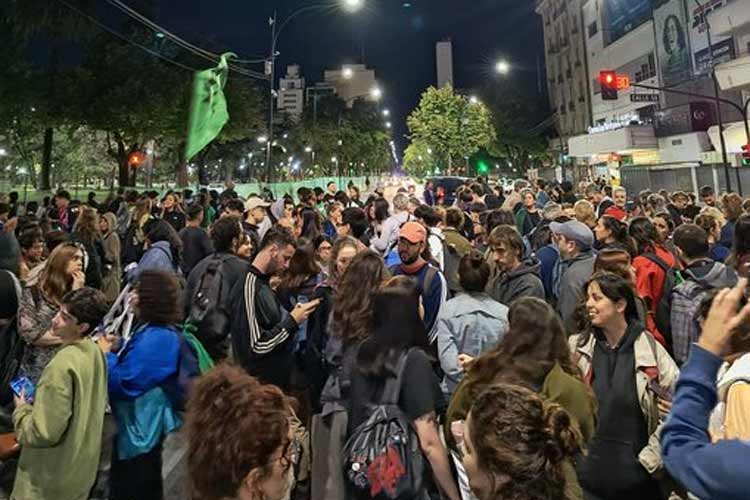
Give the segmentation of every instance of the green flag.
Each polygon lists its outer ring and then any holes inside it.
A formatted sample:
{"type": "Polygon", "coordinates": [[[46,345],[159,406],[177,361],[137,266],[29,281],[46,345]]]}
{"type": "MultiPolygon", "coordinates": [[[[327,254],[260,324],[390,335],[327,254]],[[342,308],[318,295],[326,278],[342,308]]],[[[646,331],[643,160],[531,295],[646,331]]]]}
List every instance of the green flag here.
{"type": "Polygon", "coordinates": [[[187,162],[212,141],[219,134],[229,118],[226,102],[223,91],[228,75],[228,68],[227,57],[237,57],[230,52],[222,55],[217,67],[196,73],[194,78],[185,154],[187,162]]]}

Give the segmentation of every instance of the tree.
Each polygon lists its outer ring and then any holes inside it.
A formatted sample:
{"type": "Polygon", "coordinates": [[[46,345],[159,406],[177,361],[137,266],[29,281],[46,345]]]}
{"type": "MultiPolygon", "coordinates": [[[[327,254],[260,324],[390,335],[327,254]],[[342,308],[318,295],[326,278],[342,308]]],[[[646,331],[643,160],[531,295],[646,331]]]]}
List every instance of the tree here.
{"type": "Polygon", "coordinates": [[[448,170],[452,169],[454,160],[468,159],[482,147],[487,146],[497,138],[489,111],[482,103],[474,102],[465,96],[455,94],[451,85],[438,89],[431,87],[424,93],[418,106],[407,119],[411,141],[420,143],[432,149],[439,159],[443,159],[447,164],[448,170]]]}
{"type": "MultiPolygon", "coordinates": [[[[9,17],[14,20],[13,32],[26,40],[38,35],[43,35],[49,38],[51,43],[48,60],[40,80],[44,85],[44,91],[37,94],[34,106],[46,119],[43,135],[43,144],[40,177],[38,188],[44,190],[50,189],[50,173],[54,133],[54,128],[60,124],[63,111],[60,106],[61,99],[58,90],[60,78],[59,64],[61,43],[66,40],[79,40],[89,35],[89,27],[80,15],[59,2],[44,0],[18,0],[11,3],[9,17]]],[[[94,8],[96,4],[95,0],[67,0],[71,6],[81,11],[88,11],[94,8]]]]}
{"type": "Polygon", "coordinates": [[[491,90],[488,105],[492,112],[494,126],[497,132],[497,136],[488,149],[489,153],[512,163],[515,167],[525,171],[536,161],[546,156],[547,152],[547,142],[545,138],[545,133],[549,127],[544,120],[547,113],[539,96],[525,93],[521,86],[497,86],[491,90]]]}
{"type": "Polygon", "coordinates": [[[407,147],[404,153],[403,167],[406,173],[411,176],[418,178],[424,178],[434,173],[436,167],[431,148],[423,142],[417,141],[412,141],[407,147]]]}

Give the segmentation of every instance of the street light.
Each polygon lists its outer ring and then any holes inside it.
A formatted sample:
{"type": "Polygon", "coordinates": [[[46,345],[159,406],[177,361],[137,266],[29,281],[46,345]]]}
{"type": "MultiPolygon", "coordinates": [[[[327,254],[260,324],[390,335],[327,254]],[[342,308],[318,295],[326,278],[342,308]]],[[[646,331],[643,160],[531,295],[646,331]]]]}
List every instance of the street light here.
{"type": "Polygon", "coordinates": [[[370,94],[372,99],[376,101],[379,101],[382,97],[383,93],[381,89],[376,86],[371,89],[370,94]]]}
{"type": "Polygon", "coordinates": [[[392,123],[389,121],[385,123],[386,127],[387,128],[389,129],[392,128],[392,123]]]}
{"type": "Polygon", "coordinates": [[[268,137],[266,136],[260,136],[257,138],[257,142],[261,144],[264,144],[268,142],[268,137]]]}
{"type": "Polygon", "coordinates": [[[3,148],[0,148],[0,157],[5,156],[7,155],[7,151],[3,148]]]}
{"type": "Polygon", "coordinates": [[[471,96],[470,99],[470,103],[475,105],[480,104],[480,103],[479,99],[475,96],[471,96]]]}
{"type": "Polygon", "coordinates": [[[310,153],[312,152],[312,148],[309,146],[308,146],[305,148],[305,152],[310,153]]]}
{"type": "MultiPolygon", "coordinates": [[[[269,20],[269,25],[271,29],[271,37],[270,54],[265,63],[265,73],[268,80],[270,93],[268,122],[269,138],[267,142],[266,153],[267,181],[271,182],[273,174],[272,165],[275,102],[274,98],[277,94],[275,90],[275,68],[276,58],[280,55],[277,51],[277,44],[280,36],[286,26],[295,18],[303,13],[315,11],[324,12],[328,12],[331,7],[327,4],[316,4],[301,7],[288,16],[283,22],[279,23],[276,11],[273,16],[269,20]]],[[[351,13],[355,13],[364,7],[366,0],[337,0],[344,10],[351,13]]]]}
{"type": "Polygon", "coordinates": [[[342,0],[343,6],[346,11],[351,12],[356,12],[361,9],[364,5],[364,0],[342,0]]]}
{"type": "Polygon", "coordinates": [[[388,109],[384,109],[386,110],[382,110],[384,111],[382,112],[384,117],[389,117],[390,115],[390,111],[388,109]]]}
{"type": "Polygon", "coordinates": [[[496,72],[501,75],[506,75],[509,73],[510,69],[510,65],[507,61],[503,60],[501,60],[496,63],[495,68],[496,72]]]}
{"type": "Polygon", "coordinates": [[[342,74],[343,78],[349,80],[353,78],[354,74],[353,70],[349,67],[345,67],[344,69],[343,67],[342,74]]]}

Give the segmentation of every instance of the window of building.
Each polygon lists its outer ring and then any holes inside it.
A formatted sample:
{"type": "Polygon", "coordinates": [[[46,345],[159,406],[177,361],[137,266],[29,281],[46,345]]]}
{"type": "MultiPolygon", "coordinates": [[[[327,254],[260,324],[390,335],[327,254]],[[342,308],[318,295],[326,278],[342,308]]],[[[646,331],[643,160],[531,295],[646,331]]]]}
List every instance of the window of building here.
{"type": "Polygon", "coordinates": [[[634,79],[636,83],[652,78],[656,76],[656,67],[654,53],[650,53],[645,60],[641,61],[639,67],[634,74],[634,79]]]}
{"type": "Polygon", "coordinates": [[[597,34],[598,32],[598,26],[596,21],[594,21],[594,22],[588,25],[588,37],[590,38],[597,34]]]}

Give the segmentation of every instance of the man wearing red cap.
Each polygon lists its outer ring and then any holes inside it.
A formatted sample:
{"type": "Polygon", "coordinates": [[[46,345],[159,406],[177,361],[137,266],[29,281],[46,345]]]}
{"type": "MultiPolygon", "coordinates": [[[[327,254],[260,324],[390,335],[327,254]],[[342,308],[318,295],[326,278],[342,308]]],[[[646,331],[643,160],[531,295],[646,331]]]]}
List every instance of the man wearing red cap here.
{"type": "Polygon", "coordinates": [[[434,342],[437,334],[436,325],[438,316],[447,298],[447,286],[445,278],[442,272],[422,258],[427,242],[427,231],[419,222],[408,222],[400,228],[398,243],[398,252],[401,263],[390,268],[391,274],[395,276],[400,275],[410,276],[417,281],[418,287],[425,313],[423,318],[430,345],[434,342]]]}

